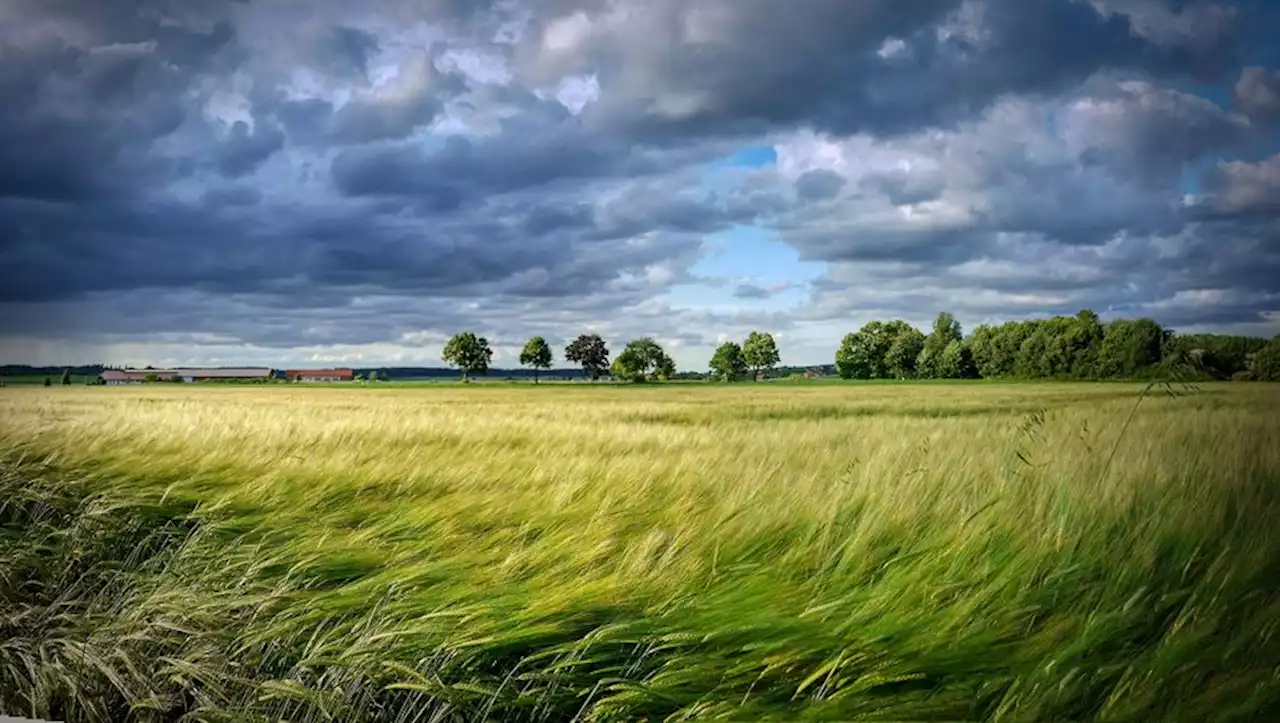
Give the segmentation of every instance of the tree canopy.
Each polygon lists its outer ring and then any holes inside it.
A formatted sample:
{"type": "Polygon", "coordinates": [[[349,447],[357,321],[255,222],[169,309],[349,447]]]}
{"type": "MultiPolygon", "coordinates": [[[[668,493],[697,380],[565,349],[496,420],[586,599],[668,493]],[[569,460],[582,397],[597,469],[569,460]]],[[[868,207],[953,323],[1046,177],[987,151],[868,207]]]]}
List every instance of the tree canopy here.
{"type": "Polygon", "coordinates": [[[849,334],[844,338],[836,355],[837,374],[846,379],[908,379],[916,376],[916,365],[924,347],[925,335],[901,319],[888,322],[872,321],[865,325],[857,332],[849,334]]]}
{"type": "Polygon", "coordinates": [[[553,357],[550,347],[542,336],[535,336],[527,341],[520,355],[519,360],[522,365],[533,367],[535,374],[535,384],[538,380],[537,371],[551,368],[553,357]]]}
{"type": "Polygon", "coordinates": [[[735,381],[747,373],[748,367],[741,346],[735,342],[729,341],[720,345],[715,352],[710,362],[710,369],[713,377],[719,380],[730,382],[735,381]]]}
{"type": "Polygon", "coordinates": [[[636,382],[644,382],[651,373],[661,379],[667,379],[675,374],[674,362],[657,342],[647,336],[629,342],[613,363],[611,370],[614,376],[625,381],[636,382]]]}
{"type": "Polygon", "coordinates": [[[941,312],[935,320],[932,331],[925,339],[916,366],[918,375],[923,378],[948,378],[944,375],[951,370],[943,368],[943,353],[952,342],[961,342],[963,338],[960,323],[948,312],[941,312]]]}
{"type": "Polygon", "coordinates": [[[581,365],[585,376],[593,380],[599,379],[610,367],[609,352],[603,339],[598,334],[583,334],[566,346],[565,355],[566,360],[581,365]]]}
{"type": "Polygon", "coordinates": [[[442,357],[445,362],[460,369],[462,373],[462,380],[466,381],[474,374],[487,374],[489,363],[492,358],[492,351],[486,338],[478,336],[472,332],[462,332],[450,339],[443,350],[442,357]]]}
{"type": "Polygon", "coordinates": [[[951,313],[939,314],[928,337],[901,321],[871,322],[845,337],[835,355],[836,372],[848,379],[896,378],[944,378],[1103,379],[1144,378],[1173,371],[1182,377],[1217,379],[1263,379],[1268,340],[1249,337],[1211,334],[1176,335],[1150,318],[1118,319],[1104,323],[1092,309],[1082,309],[1076,315],[1013,321],[997,325],[980,325],[966,338],[951,313]],[[919,353],[914,370],[905,362],[916,349],[919,353]]]}
{"type": "Polygon", "coordinates": [[[1249,365],[1249,373],[1252,379],[1259,381],[1280,381],[1280,337],[1276,337],[1250,356],[1249,365]]]}
{"type": "Polygon", "coordinates": [[[774,339],[771,334],[752,331],[748,336],[743,346],[743,355],[748,366],[756,377],[763,371],[771,369],[779,363],[780,355],[774,339]]]}

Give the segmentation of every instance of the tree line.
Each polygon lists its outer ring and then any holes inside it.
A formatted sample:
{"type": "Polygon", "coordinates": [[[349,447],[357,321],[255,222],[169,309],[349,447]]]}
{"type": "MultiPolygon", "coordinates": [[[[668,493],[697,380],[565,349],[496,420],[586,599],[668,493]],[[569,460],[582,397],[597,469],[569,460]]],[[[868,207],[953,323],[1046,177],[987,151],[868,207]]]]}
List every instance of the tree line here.
{"type": "MultiPolygon", "coordinates": [[[[580,366],[585,377],[595,381],[606,375],[621,381],[642,382],[653,379],[665,381],[677,377],[675,362],[652,337],[643,337],[628,342],[621,353],[611,360],[607,343],[597,334],[583,334],[569,343],[564,350],[564,359],[580,366]]],[[[711,364],[716,378],[733,381],[750,371],[757,375],[778,365],[780,357],[775,340],[771,334],[753,331],[740,346],[735,342],[726,342],[717,350],[711,364]]],[[[442,360],[461,371],[463,380],[468,381],[474,375],[487,373],[493,354],[487,338],[469,331],[457,334],[450,339],[442,351],[442,360]]],[[[537,372],[551,369],[554,358],[551,348],[543,336],[534,336],[526,342],[519,356],[520,365],[533,368],[537,384],[537,372]]]]}
{"type": "MultiPolygon", "coordinates": [[[[1103,322],[1095,312],[1086,308],[1074,315],[977,326],[967,337],[952,313],[940,312],[928,335],[903,320],[873,321],[844,337],[835,355],[834,373],[845,379],[1141,379],[1173,371],[1203,379],[1280,381],[1280,335],[1271,340],[1237,335],[1209,334],[1178,335],[1148,317],[1103,322]]],[[[583,334],[565,346],[564,359],[581,367],[585,377],[596,381],[607,374],[617,380],[632,382],[703,376],[677,373],[673,359],[650,336],[630,341],[612,362],[606,342],[597,334],[583,334]]],[[[753,330],[742,343],[727,340],[714,351],[706,377],[720,381],[735,381],[747,377],[759,379],[781,363],[774,336],[753,330]]],[[[452,337],[443,349],[442,360],[461,371],[464,380],[487,372],[493,353],[486,338],[465,331],[452,337]]],[[[544,338],[536,335],[524,345],[518,361],[537,372],[550,370],[555,356],[544,338]]]]}
{"type": "Polygon", "coordinates": [[[1120,319],[1104,323],[1093,310],[1085,309],[1074,315],[977,326],[967,338],[952,315],[945,312],[938,315],[928,336],[901,320],[869,323],[844,338],[836,356],[836,372],[845,379],[957,379],[976,378],[1077,379],[1081,380],[1146,378],[1174,370],[1200,379],[1280,380],[1280,337],[1270,340],[1246,336],[1211,334],[1177,335],[1150,318],[1120,319]]]}

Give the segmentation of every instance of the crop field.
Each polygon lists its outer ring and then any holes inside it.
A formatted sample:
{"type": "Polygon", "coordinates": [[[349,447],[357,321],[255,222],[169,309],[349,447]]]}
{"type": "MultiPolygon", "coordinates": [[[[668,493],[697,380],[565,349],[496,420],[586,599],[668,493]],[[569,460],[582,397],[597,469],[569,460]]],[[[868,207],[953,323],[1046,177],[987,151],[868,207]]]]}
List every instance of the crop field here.
{"type": "MultiPolygon", "coordinates": [[[[24,374],[20,375],[0,375],[0,384],[7,386],[13,385],[20,386],[26,385],[35,386],[43,386],[44,380],[49,379],[53,385],[61,385],[61,374],[24,374]]],[[[96,378],[87,375],[71,374],[70,378],[72,385],[84,385],[90,383],[96,378]]]]}
{"type": "Polygon", "coordinates": [[[0,389],[0,714],[68,720],[389,721],[507,720],[1280,720],[1280,386],[1241,383],[1167,389],[1130,384],[744,385],[381,387],[71,387],[0,389]]]}

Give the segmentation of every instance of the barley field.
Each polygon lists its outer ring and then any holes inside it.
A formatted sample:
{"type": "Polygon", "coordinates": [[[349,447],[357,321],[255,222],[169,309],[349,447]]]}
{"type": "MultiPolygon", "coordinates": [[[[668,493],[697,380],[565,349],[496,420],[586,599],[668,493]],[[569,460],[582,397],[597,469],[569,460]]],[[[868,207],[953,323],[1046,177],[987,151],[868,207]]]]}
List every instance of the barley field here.
{"type": "Polygon", "coordinates": [[[0,714],[68,720],[355,721],[548,720],[1279,720],[1280,692],[1280,386],[1242,384],[1163,388],[1126,384],[982,384],[855,385],[439,386],[435,388],[157,387],[0,389],[0,714]]]}

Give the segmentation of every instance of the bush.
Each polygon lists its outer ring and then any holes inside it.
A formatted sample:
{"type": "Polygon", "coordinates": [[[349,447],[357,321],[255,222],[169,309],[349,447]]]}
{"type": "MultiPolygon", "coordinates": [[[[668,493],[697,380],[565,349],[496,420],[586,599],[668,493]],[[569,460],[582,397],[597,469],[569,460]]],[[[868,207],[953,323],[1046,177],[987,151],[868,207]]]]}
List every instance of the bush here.
{"type": "Polygon", "coordinates": [[[1280,338],[1273,340],[1260,350],[1253,354],[1250,360],[1250,371],[1254,379],[1261,381],[1280,381],[1280,338]]]}

